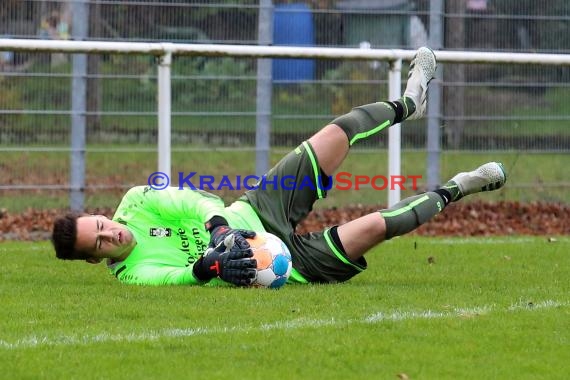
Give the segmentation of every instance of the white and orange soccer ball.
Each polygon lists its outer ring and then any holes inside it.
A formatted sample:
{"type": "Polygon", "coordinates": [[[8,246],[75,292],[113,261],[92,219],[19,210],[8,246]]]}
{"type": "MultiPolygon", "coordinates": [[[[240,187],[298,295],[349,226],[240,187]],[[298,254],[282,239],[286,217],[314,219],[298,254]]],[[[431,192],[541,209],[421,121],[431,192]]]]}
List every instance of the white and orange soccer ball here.
{"type": "Polygon", "coordinates": [[[292,268],[292,258],[289,250],[282,240],[273,234],[266,232],[258,232],[254,239],[247,239],[253,252],[253,257],[257,262],[257,274],[252,286],[257,287],[273,288],[274,289],[282,287],[290,276],[292,268]]]}

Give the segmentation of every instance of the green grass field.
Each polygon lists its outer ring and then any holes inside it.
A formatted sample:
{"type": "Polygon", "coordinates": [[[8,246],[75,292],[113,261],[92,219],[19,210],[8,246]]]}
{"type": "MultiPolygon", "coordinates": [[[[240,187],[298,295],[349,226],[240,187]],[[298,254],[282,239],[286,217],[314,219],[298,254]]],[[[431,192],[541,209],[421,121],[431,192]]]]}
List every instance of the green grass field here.
{"type": "Polygon", "coordinates": [[[570,370],[570,255],[570,237],[507,237],[488,239],[423,238],[410,236],[385,243],[368,255],[369,269],[348,283],[333,285],[288,285],[279,290],[196,287],[139,287],[122,285],[108,274],[103,265],[93,266],[79,262],[58,262],[47,243],[9,242],[0,244],[1,302],[0,364],[3,379],[148,379],[153,378],[176,379],[394,379],[407,377],[413,379],[566,379],[570,370]]]}

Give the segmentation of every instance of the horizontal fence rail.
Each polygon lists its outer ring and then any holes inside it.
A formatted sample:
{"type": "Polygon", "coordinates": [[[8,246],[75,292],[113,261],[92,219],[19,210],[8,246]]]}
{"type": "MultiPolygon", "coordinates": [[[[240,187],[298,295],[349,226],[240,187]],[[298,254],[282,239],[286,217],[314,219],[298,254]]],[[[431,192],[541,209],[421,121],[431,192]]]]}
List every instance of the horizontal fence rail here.
{"type": "MultiPolygon", "coordinates": [[[[164,42],[120,42],[98,41],[45,40],[29,39],[8,39],[2,38],[0,42],[0,51],[58,52],[65,53],[85,53],[100,54],[104,53],[125,54],[134,54],[160,56],[167,54],[183,56],[202,56],[219,57],[223,56],[261,58],[304,58],[393,61],[398,60],[411,60],[416,50],[392,49],[369,49],[291,46],[226,45],[222,44],[187,44],[164,42]]],[[[549,65],[570,66],[570,54],[521,53],[446,51],[434,51],[440,63],[492,63],[549,65]]]]}

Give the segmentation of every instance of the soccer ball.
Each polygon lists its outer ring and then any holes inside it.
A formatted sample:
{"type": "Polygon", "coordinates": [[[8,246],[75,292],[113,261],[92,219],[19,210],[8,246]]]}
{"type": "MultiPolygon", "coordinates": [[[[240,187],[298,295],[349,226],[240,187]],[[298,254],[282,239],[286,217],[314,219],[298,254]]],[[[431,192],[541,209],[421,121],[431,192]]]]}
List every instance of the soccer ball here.
{"type": "Polygon", "coordinates": [[[247,239],[253,252],[253,257],[257,262],[257,271],[255,280],[251,286],[258,287],[272,288],[274,289],[282,287],[290,276],[292,268],[292,258],[289,250],[282,240],[270,233],[266,232],[258,232],[253,239],[247,239]]]}

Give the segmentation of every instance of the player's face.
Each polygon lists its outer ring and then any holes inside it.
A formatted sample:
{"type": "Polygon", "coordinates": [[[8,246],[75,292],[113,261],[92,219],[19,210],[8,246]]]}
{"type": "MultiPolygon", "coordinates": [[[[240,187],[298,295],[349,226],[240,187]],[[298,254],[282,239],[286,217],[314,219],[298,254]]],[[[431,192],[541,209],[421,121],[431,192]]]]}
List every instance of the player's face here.
{"type": "Polygon", "coordinates": [[[91,263],[98,263],[104,258],[111,258],[119,260],[124,260],[137,243],[132,233],[123,225],[117,222],[111,220],[101,215],[80,216],[77,220],[77,238],[75,246],[76,249],[89,254],[92,257],[86,260],[91,263]]]}

